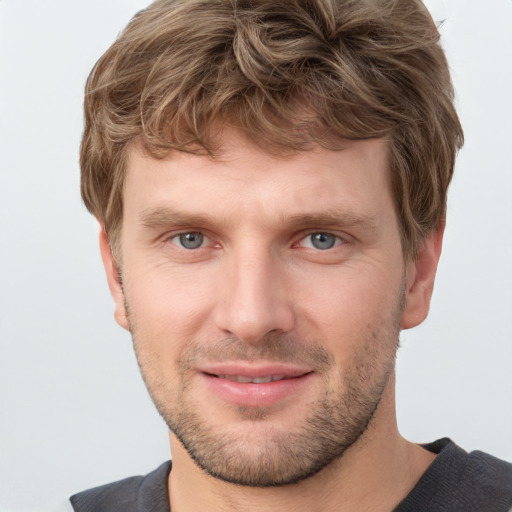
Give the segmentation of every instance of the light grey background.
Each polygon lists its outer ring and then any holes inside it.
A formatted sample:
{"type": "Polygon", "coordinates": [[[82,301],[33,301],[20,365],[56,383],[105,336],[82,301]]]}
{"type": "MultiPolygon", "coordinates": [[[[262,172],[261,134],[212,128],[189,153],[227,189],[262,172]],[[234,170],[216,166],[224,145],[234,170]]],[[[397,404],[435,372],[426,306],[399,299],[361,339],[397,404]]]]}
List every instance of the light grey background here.
{"type": "MultiPolygon", "coordinates": [[[[117,327],[97,248],[97,226],[79,201],[78,148],[82,126],[82,90],[88,71],[135,11],[147,5],[143,0],[4,0],[0,2],[0,172],[0,401],[0,510],[22,512],[51,510],[74,492],[129,475],[145,473],[169,457],[166,430],[145,393],[132,353],[129,335],[117,327]]],[[[419,443],[448,435],[468,450],[479,448],[512,461],[512,63],[512,0],[491,0],[485,3],[474,0],[431,0],[427,3],[437,20],[446,19],[442,32],[457,92],[457,101],[466,136],[466,147],[460,154],[451,193],[447,231],[430,318],[418,329],[404,333],[398,363],[398,414],[403,435],[419,443]]]]}

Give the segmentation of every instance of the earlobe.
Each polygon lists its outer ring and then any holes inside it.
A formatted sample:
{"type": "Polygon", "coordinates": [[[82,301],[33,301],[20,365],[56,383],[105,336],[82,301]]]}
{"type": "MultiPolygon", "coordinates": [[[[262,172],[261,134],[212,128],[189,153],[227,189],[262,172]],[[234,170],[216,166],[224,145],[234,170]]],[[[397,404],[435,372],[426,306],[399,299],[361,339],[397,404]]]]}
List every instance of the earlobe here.
{"type": "Polygon", "coordinates": [[[408,329],[417,326],[425,320],[429,310],[439,258],[441,253],[444,228],[444,224],[436,230],[430,233],[421,243],[419,247],[417,257],[408,263],[406,277],[405,304],[401,320],[401,329],[408,329]]]}
{"type": "Polygon", "coordinates": [[[109,288],[115,304],[115,311],[114,316],[118,324],[129,331],[129,324],[126,310],[124,294],[121,282],[117,263],[115,261],[104,226],[101,226],[99,237],[100,249],[103,263],[106,273],[109,288]]]}

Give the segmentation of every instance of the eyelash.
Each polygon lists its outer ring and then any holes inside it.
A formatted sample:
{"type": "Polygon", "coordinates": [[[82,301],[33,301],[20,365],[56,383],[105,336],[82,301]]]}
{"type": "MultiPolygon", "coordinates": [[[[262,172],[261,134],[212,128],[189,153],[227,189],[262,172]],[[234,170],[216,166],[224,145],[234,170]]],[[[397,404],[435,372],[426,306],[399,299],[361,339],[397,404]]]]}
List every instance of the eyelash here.
{"type": "Polygon", "coordinates": [[[203,247],[204,242],[208,241],[209,239],[205,234],[199,231],[188,231],[184,232],[178,233],[169,238],[170,242],[176,245],[179,245],[181,249],[190,250],[190,251],[199,249],[203,247]],[[201,245],[197,247],[192,248],[188,248],[183,246],[183,241],[180,239],[188,235],[197,235],[201,237],[201,245]],[[179,240],[176,243],[175,240],[179,240]]]}
{"type": "Polygon", "coordinates": [[[340,236],[330,232],[324,231],[314,231],[316,232],[311,232],[299,240],[298,244],[302,244],[306,242],[310,241],[310,245],[305,247],[307,248],[315,250],[322,252],[327,251],[343,244],[347,242],[340,236]],[[315,247],[314,236],[316,236],[316,241],[320,244],[326,244],[326,246],[322,248],[318,247],[315,247]],[[319,237],[330,238],[332,241],[332,246],[327,240],[323,240],[319,237]]]}
{"type": "MultiPolygon", "coordinates": [[[[347,243],[347,240],[340,236],[327,231],[313,231],[306,234],[299,239],[299,241],[294,244],[294,247],[303,247],[302,244],[309,239],[311,242],[310,247],[306,246],[305,248],[316,250],[320,252],[328,251],[334,248],[347,243]],[[323,248],[315,247],[312,237],[317,234],[317,242],[320,244],[327,242],[327,246],[323,248]],[[331,246],[326,240],[318,239],[320,237],[332,237],[333,241],[331,246]]],[[[185,251],[193,251],[204,248],[204,243],[210,241],[207,235],[200,231],[192,231],[192,230],[175,234],[167,239],[185,251]],[[196,247],[184,247],[182,238],[188,235],[193,235],[201,237],[200,245],[196,247]]],[[[194,241],[192,240],[192,246],[194,241]]]]}

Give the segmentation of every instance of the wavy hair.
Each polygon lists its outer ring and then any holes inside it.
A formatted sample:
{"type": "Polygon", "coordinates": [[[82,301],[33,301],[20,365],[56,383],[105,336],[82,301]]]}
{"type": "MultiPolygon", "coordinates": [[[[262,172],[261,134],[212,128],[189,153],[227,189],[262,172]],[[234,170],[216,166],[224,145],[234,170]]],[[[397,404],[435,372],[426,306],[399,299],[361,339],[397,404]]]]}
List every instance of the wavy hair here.
{"type": "Polygon", "coordinates": [[[453,87],[437,27],[421,0],[160,0],[135,15],[124,31],[94,66],[85,86],[85,127],[81,148],[81,193],[86,206],[104,226],[114,249],[119,239],[123,206],[122,193],[128,147],[137,139],[152,156],[159,158],[174,150],[216,156],[215,132],[219,122],[238,128],[254,143],[276,154],[306,151],[316,144],[336,150],[342,141],[384,137],[388,141],[390,180],[402,235],[404,254],[413,258],[422,239],[445,221],[447,190],[453,171],[456,153],[463,143],[462,130],[453,103],[453,87]]]}

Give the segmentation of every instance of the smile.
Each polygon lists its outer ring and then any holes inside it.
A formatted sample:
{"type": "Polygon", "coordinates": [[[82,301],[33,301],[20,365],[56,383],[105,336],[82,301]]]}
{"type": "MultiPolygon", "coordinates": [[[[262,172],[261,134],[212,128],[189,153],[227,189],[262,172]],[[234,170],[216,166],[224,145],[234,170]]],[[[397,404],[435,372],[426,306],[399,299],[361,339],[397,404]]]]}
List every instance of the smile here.
{"type": "Polygon", "coordinates": [[[237,375],[213,375],[218,378],[229,380],[234,382],[243,383],[251,383],[260,384],[274,382],[286,379],[287,377],[284,375],[275,375],[263,377],[252,377],[237,375]]]}
{"type": "Polygon", "coordinates": [[[278,364],[267,364],[257,365],[244,363],[211,365],[207,368],[203,367],[197,374],[211,398],[229,404],[246,407],[268,407],[291,400],[296,399],[304,394],[308,388],[309,383],[314,382],[314,372],[309,369],[294,366],[278,364]]]}

